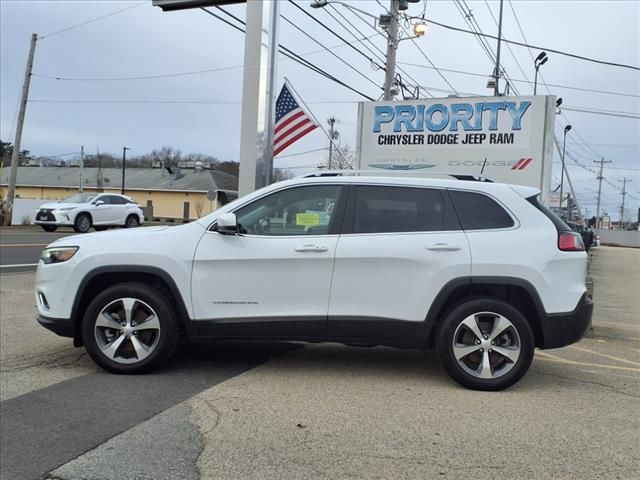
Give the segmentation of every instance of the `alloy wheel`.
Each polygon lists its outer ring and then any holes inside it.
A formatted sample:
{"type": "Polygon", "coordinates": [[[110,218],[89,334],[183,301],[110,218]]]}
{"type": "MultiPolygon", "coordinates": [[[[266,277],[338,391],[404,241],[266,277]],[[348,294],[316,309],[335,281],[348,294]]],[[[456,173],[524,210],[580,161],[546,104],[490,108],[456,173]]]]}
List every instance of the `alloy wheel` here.
{"type": "Polygon", "coordinates": [[[139,362],[151,355],[158,345],[161,333],[160,322],[156,313],[146,302],[133,298],[119,298],[106,305],[97,316],[94,326],[94,334],[98,347],[103,355],[115,362],[123,364],[130,364],[139,362]]]}
{"type": "Polygon", "coordinates": [[[494,312],[479,312],[468,316],[459,324],[455,331],[452,344],[453,354],[460,367],[469,374],[480,379],[493,379],[503,376],[514,367],[521,355],[521,341],[517,330],[511,321],[504,316],[494,312]]]}

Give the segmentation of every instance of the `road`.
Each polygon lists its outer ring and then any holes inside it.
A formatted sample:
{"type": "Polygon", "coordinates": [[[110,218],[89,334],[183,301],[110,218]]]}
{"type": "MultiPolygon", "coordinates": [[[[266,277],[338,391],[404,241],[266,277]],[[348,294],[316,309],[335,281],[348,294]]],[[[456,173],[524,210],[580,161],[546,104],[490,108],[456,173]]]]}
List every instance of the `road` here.
{"type": "Polygon", "coordinates": [[[18,227],[14,228],[0,228],[0,268],[3,272],[12,271],[24,271],[35,270],[39,257],[40,253],[44,247],[50,243],[60,238],[75,234],[71,229],[62,230],[52,233],[45,232],[38,227],[18,227]]]}
{"type": "Polygon", "coordinates": [[[174,359],[160,372],[139,377],[103,374],[80,349],[34,324],[33,272],[2,272],[0,295],[0,394],[1,480],[43,478],[51,480],[158,479],[410,478],[635,479],[640,471],[640,283],[640,250],[602,247],[594,250],[591,272],[594,278],[596,307],[593,333],[576,345],[556,350],[537,352],[529,374],[513,388],[500,393],[474,392],[459,387],[448,378],[431,353],[380,348],[358,348],[335,345],[239,344],[183,345],[174,359]]]}

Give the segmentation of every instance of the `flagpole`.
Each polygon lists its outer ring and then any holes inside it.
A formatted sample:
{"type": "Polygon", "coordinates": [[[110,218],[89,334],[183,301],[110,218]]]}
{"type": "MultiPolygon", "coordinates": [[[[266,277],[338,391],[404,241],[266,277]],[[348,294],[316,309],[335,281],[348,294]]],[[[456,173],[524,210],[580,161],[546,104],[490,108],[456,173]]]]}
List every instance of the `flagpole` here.
{"type": "Polygon", "coordinates": [[[325,129],[322,123],[318,121],[318,120],[308,106],[288,80],[288,79],[285,75],[284,79],[285,83],[296,98],[301,103],[302,103],[306,110],[325,134],[331,143],[339,153],[345,163],[349,163],[343,153],[334,140],[325,129]]]}

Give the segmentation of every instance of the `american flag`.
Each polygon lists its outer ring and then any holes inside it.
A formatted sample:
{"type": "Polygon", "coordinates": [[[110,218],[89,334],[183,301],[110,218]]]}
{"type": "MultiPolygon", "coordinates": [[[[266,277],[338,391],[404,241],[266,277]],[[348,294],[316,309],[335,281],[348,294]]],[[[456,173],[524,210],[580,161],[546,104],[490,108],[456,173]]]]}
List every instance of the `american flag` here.
{"type": "Polygon", "coordinates": [[[277,155],[289,146],[310,132],[318,127],[318,126],[306,112],[301,108],[285,83],[276,101],[276,118],[274,130],[274,143],[273,156],[277,155]]]}

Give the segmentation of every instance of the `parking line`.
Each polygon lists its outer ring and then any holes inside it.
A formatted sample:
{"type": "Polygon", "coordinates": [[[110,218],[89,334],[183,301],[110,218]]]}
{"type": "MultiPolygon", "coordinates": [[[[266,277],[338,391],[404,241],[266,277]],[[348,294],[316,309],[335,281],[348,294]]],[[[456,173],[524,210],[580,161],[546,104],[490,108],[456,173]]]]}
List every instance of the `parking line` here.
{"type": "Polygon", "coordinates": [[[33,263],[35,264],[18,264],[4,265],[0,265],[0,268],[14,268],[29,267],[33,267],[38,265],[38,263],[33,263]]]}
{"type": "Polygon", "coordinates": [[[0,243],[0,248],[9,247],[43,247],[47,245],[48,244],[4,244],[0,243]]]}
{"type": "Polygon", "coordinates": [[[572,349],[601,356],[612,360],[630,364],[635,366],[640,367],[640,363],[614,356],[609,355],[581,347],[573,346],[574,345],[567,347],[572,349]]]}
{"type": "Polygon", "coordinates": [[[571,365],[591,367],[610,369],[621,370],[635,372],[640,372],[640,368],[623,367],[619,366],[599,364],[595,363],[585,362],[580,362],[566,359],[544,352],[537,351],[535,355],[540,357],[539,359],[553,362],[571,365]]]}

